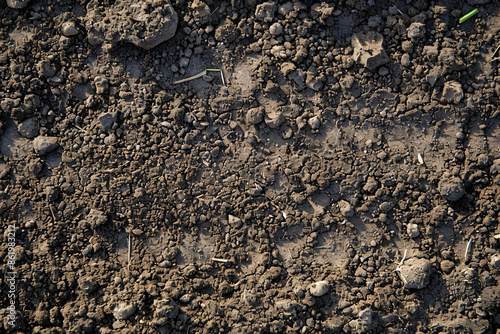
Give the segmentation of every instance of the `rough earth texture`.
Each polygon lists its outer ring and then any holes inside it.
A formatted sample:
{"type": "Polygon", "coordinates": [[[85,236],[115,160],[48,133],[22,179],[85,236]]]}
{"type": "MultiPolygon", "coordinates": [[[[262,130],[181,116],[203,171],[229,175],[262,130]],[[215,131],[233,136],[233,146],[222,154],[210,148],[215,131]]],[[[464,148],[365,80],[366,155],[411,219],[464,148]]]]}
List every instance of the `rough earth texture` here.
{"type": "Polygon", "coordinates": [[[500,78],[497,61],[491,61],[499,40],[498,0],[327,1],[179,0],[174,1],[48,0],[0,1],[0,220],[2,228],[0,247],[0,332],[46,333],[499,333],[500,224],[500,78]],[[11,265],[16,270],[15,298],[9,297],[11,265]],[[15,225],[15,246],[9,249],[8,225],[15,225]],[[476,7],[480,12],[461,25],[458,19],[476,7]],[[8,323],[11,301],[15,306],[15,324],[8,323]],[[193,76],[199,78],[178,84],[173,82],[193,76]]]}

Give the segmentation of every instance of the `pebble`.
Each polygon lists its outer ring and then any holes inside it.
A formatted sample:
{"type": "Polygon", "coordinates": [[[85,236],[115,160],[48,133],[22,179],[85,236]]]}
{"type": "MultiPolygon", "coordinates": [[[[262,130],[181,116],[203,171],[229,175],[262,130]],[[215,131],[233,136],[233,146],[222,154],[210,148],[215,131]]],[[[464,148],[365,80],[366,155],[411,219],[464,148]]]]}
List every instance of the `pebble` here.
{"type": "Polygon", "coordinates": [[[75,23],[71,21],[69,21],[62,24],[61,31],[64,36],[69,37],[77,35],[79,32],[75,25],[75,23]]]}
{"type": "Polygon", "coordinates": [[[118,320],[125,320],[135,313],[137,309],[135,305],[123,303],[120,303],[115,309],[113,312],[114,317],[118,320]]]}
{"type": "Polygon", "coordinates": [[[413,22],[409,27],[407,31],[408,37],[413,40],[419,39],[423,39],[425,37],[426,29],[424,24],[419,22],[413,22]]]}
{"type": "Polygon", "coordinates": [[[454,262],[453,262],[449,260],[442,260],[440,264],[441,269],[444,273],[449,274],[452,272],[455,266],[454,262]]]}
{"type": "Polygon", "coordinates": [[[308,123],[313,130],[317,130],[321,126],[321,122],[318,116],[312,116],[308,121],[308,123]]]}
{"type": "Polygon", "coordinates": [[[283,27],[282,26],[278,21],[270,26],[269,31],[271,35],[276,36],[281,35],[283,31],[283,27]]]}
{"type": "Polygon", "coordinates": [[[410,237],[411,238],[413,239],[418,237],[420,234],[418,227],[418,225],[413,223],[409,223],[407,227],[407,232],[410,237]]]}
{"type": "Polygon", "coordinates": [[[18,125],[18,132],[24,137],[29,139],[34,138],[39,135],[39,123],[37,118],[36,117],[32,117],[25,120],[18,125]]]}
{"type": "Polygon", "coordinates": [[[117,120],[118,115],[117,112],[108,112],[104,113],[101,113],[98,117],[99,124],[101,128],[105,131],[110,131],[117,120]]]}
{"type": "Polygon", "coordinates": [[[262,122],[264,118],[264,109],[260,107],[256,108],[252,108],[247,111],[246,116],[246,121],[248,124],[252,124],[254,125],[258,124],[262,122]]]}
{"type": "Polygon", "coordinates": [[[329,290],[330,286],[328,281],[318,281],[318,282],[310,284],[308,287],[308,289],[312,296],[319,297],[325,295],[329,290]]]}
{"type": "Polygon", "coordinates": [[[13,9],[21,9],[27,7],[28,3],[29,5],[29,0],[7,0],[7,6],[13,9]]]}
{"type": "Polygon", "coordinates": [[[40,155],[44,155],[55,150],[58,146],[58,137],[53,137],[39,136],[34,139],[33,144],[34,149],[36,153],[40,155]]]}
{"type": "Polygon", "coordinates": [[[341,200],[339,203],[339,208],[342,215],[347,218],[350,217],[351,217],[354,215],[354,211],[350,203],[344,200],[341,200]]]}
{"type": "Polygon", "coordinates": [[[96,94],[101,95],[107,92],[109,88],[109,83],[107,79],[105,77],[101,76],[97,76],[96,78],[95,76],[94,82],[96,89],[96,94]]]}
{"type": "Polygon", "coordinates": [[[492,268],[496,269],[500,269],[500,255],[493,255],[490,263],[492,268]]]}

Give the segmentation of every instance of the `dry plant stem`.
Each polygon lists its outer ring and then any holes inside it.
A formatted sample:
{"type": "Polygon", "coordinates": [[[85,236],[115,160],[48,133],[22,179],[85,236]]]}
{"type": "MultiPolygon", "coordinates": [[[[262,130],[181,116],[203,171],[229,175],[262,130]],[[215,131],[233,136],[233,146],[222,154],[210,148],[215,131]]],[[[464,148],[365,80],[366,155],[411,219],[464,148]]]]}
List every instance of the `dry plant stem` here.
{"type": "Polygon", "coordinates": [[[49,207],[52,217],[54,221],[54,223],[56,222],[56,218],[52,208],[52,205],[49,206],[49,207]]]}
{"type": "Polygon", "coordinates": [[[128,241],[128,266],[130,266],[131,256],[131,235],[129,232],[128,241]]]}
{"type": "Polygon", "coordinates": [[[464,260],[467,261],[468,254],[472,240],[472,238],[471,238],[468,243],[465,251],[464,260]]]}
{"type": "Polygon", "coordinates": [[[205,74],[206,76],[206,70],[203,71],[193,76],[180,80],[177,81],[172,84],[178,84],[186,82],[203,77],[205,74]]]}
{"type": "Polygon", "coordinates": [[[399,266],[403,265],[405,259],[407,254],[407,250],[406,248],[402,259],[399,265],[399,266]]]}
{"type": "Polygon", "coordinates": [[[226,259],[216,258],[212,258],[212,261],[217,262],[226,263],[230,261],[226,259]]]}

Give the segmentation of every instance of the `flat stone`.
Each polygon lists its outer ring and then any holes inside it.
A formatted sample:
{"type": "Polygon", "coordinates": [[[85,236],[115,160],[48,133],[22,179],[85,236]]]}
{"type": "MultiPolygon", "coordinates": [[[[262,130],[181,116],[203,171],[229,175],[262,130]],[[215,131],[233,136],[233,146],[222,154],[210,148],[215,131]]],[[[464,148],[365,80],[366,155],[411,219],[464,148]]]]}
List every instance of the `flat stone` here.
{"type": "Polygon", "coordinates": [[[37,118],[36,117],[32,117],[25,120],[18,125],[18,131],[23,137],[31,139],[31,138],[35,138],[39,133],[39,123],[37,118]]]}
{"type": "Polygon", "coordinates": [[[33,147],[36,153],[40,155],[44,155],[55,150],[59,145],[58,144],[58,137],[53,137],[39,136],[33,140],[33,147]]]}
{"type": "Polygon", "coordinates": [[[146,0],[139,2],[132,0],[118,0],[109,6],[105,6],[103,11],[101,11],[100,3],[96,0],[92,0],[87,6],[87,14],[84,20],[88,36],[89,43],[93,45],[99,45],[107,42],[113,46],[121,42],[129,42],[143,49],[149,50],[166,41],[174,36],[176,32],[178,21],[178,17],[169,0],[164,1],[146,0]]]}
{"type": "Polygon", "coordinates": [[[67,21],[69,22],[64,22],[61,27],[61,31],[64,36],[69,37],[77,35],[79,32],[75,25],[75,23],[71,21],[67,21]]]}
{"type": "Polygon", "coordinates": [[[106,131],[110,131],[111,130],[113,125],[117,120],[118,114],[115,112],[107,112],[105,113],[101,113],[98,118],[99,124],[102,129],[106,131]]]}
{"type": "Polygon", "coordinates": [[[402,277],[405,284],[405,288],[410,289],[421,289],[425,287],[429,284],[432,266],[432,265],[428,260],[424,259],[414,258],[410,258],[403,263],[398,269],[402,277]]]}
{"type": "Polygon", "coordinates": [[[389,62],[389,58],[386,53],[385,49],[383,47],[383,37],[379,32],[371,31],[365,34],[359,33],[353,35],[352,40],[352,45],[354,49],[353,60],[361,64],[370,70],[374,69],[389,62]]]}

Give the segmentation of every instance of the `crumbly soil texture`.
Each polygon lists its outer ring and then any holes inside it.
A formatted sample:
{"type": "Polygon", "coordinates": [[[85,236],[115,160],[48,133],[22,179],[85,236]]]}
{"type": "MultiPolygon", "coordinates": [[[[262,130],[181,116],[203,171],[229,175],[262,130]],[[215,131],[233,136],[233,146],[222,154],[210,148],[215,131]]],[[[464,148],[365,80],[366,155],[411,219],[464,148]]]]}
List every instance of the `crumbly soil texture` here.
{"type": "Polygon", "coordinates": [[[500,133],[499,4],[497,0],[380,0],[295,1],[217,0],[132,1],[128,0],[0,0],[0,239],[0,332],[53,334],[62,333],[499,333],[500,305],[500,133]],[[461,24],[458,19],[477,7],[479,12],[461,24]]]}

